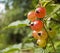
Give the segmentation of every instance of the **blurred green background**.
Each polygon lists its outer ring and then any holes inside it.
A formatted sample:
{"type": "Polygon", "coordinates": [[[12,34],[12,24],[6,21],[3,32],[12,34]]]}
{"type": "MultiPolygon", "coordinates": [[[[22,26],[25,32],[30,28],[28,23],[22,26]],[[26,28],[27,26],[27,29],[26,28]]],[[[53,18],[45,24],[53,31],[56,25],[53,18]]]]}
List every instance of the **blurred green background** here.
{"type": "Polygon", "coordinates": [[[27,36],[30,31],[30,28],[26,27],[20,27],[22,28],[19,27],[6,30],[1,30],[6,26],[7,26],[11,23],[17,21],[21,20],[20,21],[27,19],[27,16],[26,16],[28,12],[29,11],[34,9],[38,2],[38,0],[0,0],[0,7],[1,5],[0,14],[0,49],[2,49],[8,46],[8,45],[20,43],[25,36],[27,36]]]}

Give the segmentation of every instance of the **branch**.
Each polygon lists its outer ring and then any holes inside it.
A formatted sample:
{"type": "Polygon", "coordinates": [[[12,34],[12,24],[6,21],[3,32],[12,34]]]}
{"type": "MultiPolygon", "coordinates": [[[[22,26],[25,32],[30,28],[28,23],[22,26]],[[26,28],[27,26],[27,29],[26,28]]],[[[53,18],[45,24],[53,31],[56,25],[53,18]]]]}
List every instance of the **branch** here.
{"type": "Polygon", "coordinates": [[[53,47],[55,53],[56,53],[56,48],[55,50],[54,44],[51,37],[50,36],[44,24],[44,28],[47,33],[48,37],[50,40],[53,47]]]}
{"type": "Polygon", "coordinates": [[[52,18],[50,20],[60,24],[60,21],[52,18]]]}

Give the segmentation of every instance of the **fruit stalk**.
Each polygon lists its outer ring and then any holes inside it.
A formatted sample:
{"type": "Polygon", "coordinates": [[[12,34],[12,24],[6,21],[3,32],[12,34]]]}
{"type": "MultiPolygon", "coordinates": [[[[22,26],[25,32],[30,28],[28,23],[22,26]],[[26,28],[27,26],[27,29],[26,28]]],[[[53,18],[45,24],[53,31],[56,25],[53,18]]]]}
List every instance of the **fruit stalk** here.
{"type": "Polygon", "coordinates": [[[42,6],[41,0],[39,0],[39,2],[38,3],[41,8],[42,6]]]}

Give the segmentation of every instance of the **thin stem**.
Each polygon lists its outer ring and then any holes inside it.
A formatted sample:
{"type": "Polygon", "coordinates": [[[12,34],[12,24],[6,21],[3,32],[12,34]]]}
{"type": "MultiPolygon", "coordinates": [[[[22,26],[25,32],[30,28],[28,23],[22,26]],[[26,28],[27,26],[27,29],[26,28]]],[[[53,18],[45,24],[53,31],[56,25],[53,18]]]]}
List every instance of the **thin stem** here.
{"type": "Polygon", "coordinates": [[[40,6],[41,8],[42,6],[41,0],[38,1],[38,2],[40,6]]]}
{"type": "Polygon", "coordinates": [[[59,24],[60,24],[60,21],[52,18],[51,17],[51,21],[53,21],[59,24]]]}
{"type": "Polygon", "coordinates": [[[48,37],[50,40],[53,47],[55,53],[56,53],[56,48],[55,50],[54,44],[51,37],[50,36],[44,24],[44,28],[47,33],[48,37]]]}

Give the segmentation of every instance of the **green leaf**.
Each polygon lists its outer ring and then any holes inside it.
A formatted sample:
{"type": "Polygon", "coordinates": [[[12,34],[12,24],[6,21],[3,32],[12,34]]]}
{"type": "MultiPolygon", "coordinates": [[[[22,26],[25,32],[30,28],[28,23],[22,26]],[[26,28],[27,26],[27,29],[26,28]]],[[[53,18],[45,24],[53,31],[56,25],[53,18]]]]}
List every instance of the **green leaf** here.
{"type": "Polygon", "coordinates": [[[56,50],[57,53],[60,53],[60,41],[56,41],[58,42],[55,42],[55,46],[56,50]]]}
{"type": "Polygon", "coordinates": [[[59,4],[48,4],[46,7],[47,11],[47,15],[48,17],[52,17],[53,15],[54,14],[59,10],[60,6],[59,4]]]}
{"type": "Polygon", "coordinates": [[[26,19],[26,20],[23,21],[19,21],[19,20],[11,23],[7,26],[4,28],[3,29],[3,30],[11,28],[18,28],[22,27],[29,26],[29,23],[30,21],[26,19]]]}
{"type": "Polygon", "coordinates": [[[18,45],[14,45],[10,47],[6,48],[1,51],[4,53],[11,53],[20,51],[21,47],[21,44],[16,44],[18,45]]]}
{"type": "Polygon", "coordinates": [[[45,51],[41,48],[35,48],[34,53],[44,53],[45,51]]]}
{"type": "Polygon", "coordinates": [[[8,25],[8,27],[15,27],[13,26],[17,27],[20,26],[18,27],[28,26],[29,22],[30,21],[27,20],[23,21],[16,21],[8,25]]]}
{"type": "Polygon", "coordinates": [[[3,53],[15,53],[19,51],[19,49],[15,48],[13,49],[11,49],[3,53]]]}

